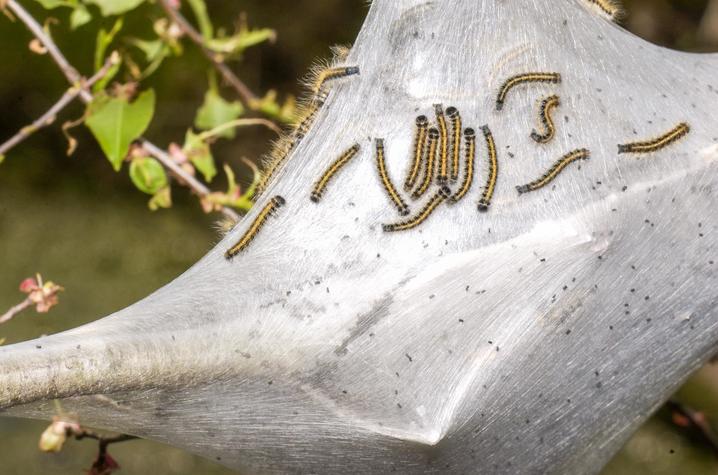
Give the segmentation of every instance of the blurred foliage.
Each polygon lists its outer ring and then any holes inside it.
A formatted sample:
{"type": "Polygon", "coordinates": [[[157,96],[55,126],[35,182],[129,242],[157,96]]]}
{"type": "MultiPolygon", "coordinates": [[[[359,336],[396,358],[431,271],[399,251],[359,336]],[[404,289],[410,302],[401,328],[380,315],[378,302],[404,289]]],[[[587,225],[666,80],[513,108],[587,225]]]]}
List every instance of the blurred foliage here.
{"type": "MultiPolygon", "coordinates": [[[[72,157],[64,153],[67,145],[59,127],[46,128],[10,152],[0,167],[0,308],[8,307],[22,298],[16,287],[21,278],[39,271],[58,281],[67,289],[59,306],[46,315],[24,315],[1,328],[9,344],[82,324],[132,303],[178,275],[205,253],[217,239],[211,229],[212,219],[197,212],[197,201],[185,189],[171,195],[165,170],[153,159],[133,148],[127,137],[141,133],[158,145],[170,144],[169,151],[183,167],[190,165],[219,191],[199,203],[207,211],[222,205],[246,207],[257,176],[241,159],[250,156],[256,163],[274,134],[262,128],[227,128],[218,136],[225,140],[202,141],[198,135],[249,114],[232,89],[217,78],[208,61],[195,45],[179,38],[158,6],[137,0],[21,0],[37,19],[57,18],[48,28],[71,63],[87,76],[98,69],[111,51],[121,51],[123,62],[93,89],[108,92],[86,111],[78,102],[61,114],[60,120],[87,118],[89,129],[71,129],[78,146],[72,157]],[[141,84],[139,95],[109,88],[112,82],[141,84]],[[118,124],[104,107],[130,111],[130,121],[118,124]],[[145,208],[146,194],[153,195],[148,205],[154,209],[173,205],[173,212],[150,215],[145,208]],[[155,91],[151,113],[148,104],[136,102],[151,90],[155,91]],[[129,157],[128,178],[114,172],[129,157]],[[224,173],[217,176],[216,160],[223,162],[224,173]]],[[[182,10],[216,53],[230,59],[232,68],[259,98],[247,106],[255,112],[288,123],[293,115],[293,98],[303,93],[297,81],[316,57],[330,57],[328,46],[353,42],[368,8],[364,0],[327,0],[236,2],[186,0],[182,10]]],[[[13,66],[0,68],[0,141],[43,113],[69,86],[49,57],[28,52],[31,37],[23,25],[0,16],[0,64],[13,66]]],[[[694,428],[677,425],[672,411],[664,407],[630,439],[624,448],[604,470],[603,474],[679,473],[683,474],[716,473],[718,465],[714,447],[694,428]]],[[[624,0],[628,13],[622,25],[651,42],[688,51],[718,51],[718,27],[704,18],[707,0],[624,0]]],[[[47,423],[0,418],[0,474],[77,474],[90,466],[96,448],[94,444],[69,442],[60,454],[41,454],[36,441],[47,423]]],[[[232,473],[210,462],[150,441],[132,441],[111,448],[124,474],[154,474],[232,473]]],[[[690,378],[673,399],[700,412],[714,431],[718,429],[718,367],[709,365],[690,378]]]]}

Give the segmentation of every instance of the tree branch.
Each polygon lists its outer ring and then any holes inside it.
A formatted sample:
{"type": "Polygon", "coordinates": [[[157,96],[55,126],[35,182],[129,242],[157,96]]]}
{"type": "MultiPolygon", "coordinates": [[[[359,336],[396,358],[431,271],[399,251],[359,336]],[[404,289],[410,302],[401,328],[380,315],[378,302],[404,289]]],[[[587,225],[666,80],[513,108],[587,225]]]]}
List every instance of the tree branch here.
{"type": "Polygon", "coordinates": [[[180,11],[171,5],[169,0],[159,0],[159,3],[173,22],[177,24],[182,31],[195,43],[199,46],[202,51],[226,81],[235,89],[239,96],[241,101],[250,109],[256,109],[254,103],[259,99],[232,71],[222,60],[219,55],[206,46],[203,36],[181,15],[180,11]]]}
{"type": "Polygon", "coordinates": [[[88,89],[107,74],[110,68],[119,62],[119,55],[113,53],[107,60],[101,69],[88,80],[80,79],[81,84],[68,89],[58,101],[40,117],[34,121],[29,125],[22,128],[12,137],[0,145],[0,156],[4,155],[12,148],[26,139],[38,130],[53,123],[57,114],[82,93],[84,89],[88,89]]]}
{"type": "MultiPolygon", "coordinates": [[[[15,0],[7,0],[6,6],[21,20],[43,45],[72,85],[80,87],[79,96],[84,103],[90,103],[93,99],[92,93],[87,89],[82,87],[80,74],[72,67],[54,42],[44,31],[38,22],[15,0]]],[[[161,149],[145,139],[140,139],[143,147],[178,178],[189,186],[192,191],[201,197],[210,194],[209,189],[176,164],[168,154],[161,149]]],[[[223,207],[221,211],[224,215],[236,221],[240,216],[228,207],[223,207]]]]}
{"type": "Polygon", "coordinates": [[[0,324],[6,323],[13,319],[16,315],[20,313],[32,305],[32,302],[29,297],[20,303],[12,307],[6,312],[0,316],[0,324]]]}

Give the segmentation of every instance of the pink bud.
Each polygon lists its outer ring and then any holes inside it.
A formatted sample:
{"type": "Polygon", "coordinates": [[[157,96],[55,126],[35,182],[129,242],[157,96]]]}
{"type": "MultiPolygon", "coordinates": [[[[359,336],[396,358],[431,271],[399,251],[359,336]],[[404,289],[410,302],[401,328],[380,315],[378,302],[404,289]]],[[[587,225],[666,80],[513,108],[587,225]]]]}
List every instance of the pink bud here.
{"type": "Polygon", "coordinates": [[[29,293],[38,288],[38,286],[37,282],[34,278],[30,277],[25,279],[20,283],[19,289],[20,291],[25,293],[29,293]]]}

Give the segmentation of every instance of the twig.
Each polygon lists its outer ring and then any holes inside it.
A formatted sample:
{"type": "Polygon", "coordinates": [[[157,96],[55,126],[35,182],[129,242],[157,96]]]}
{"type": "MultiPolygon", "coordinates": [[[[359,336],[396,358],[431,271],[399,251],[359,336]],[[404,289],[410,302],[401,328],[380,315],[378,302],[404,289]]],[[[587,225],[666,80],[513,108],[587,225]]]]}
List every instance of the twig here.
{"type": "Polygon", "coordinates": [[[32,305],[33,303],[29,297],[20,303],[12,307],[6,312],[0,316],[0,324],[6,323],[13,319],[16,315],[20,313],[32,305]]]}
{"type": "Polygon", "coordinates": [[[0,145],[0,156],[5,154],[12,148],[26,139],[36,131],[53,123],[57,114],[63,109],[79,95],[80,95],[84,88],[89,88],[107,74],[110,68],[119,62],[119,55],[113,53],[107,60],[101,69],[89,79],[85,81],[81,77],[81,86],[74,86],[67,90],[59,100],[47,111],[40,117],[34,121],[29,125],[22,128],[12,137],[8,140],[0,145]]]}
{"type": "Polygon", "coordinates": [[[100,445],[101,452],[103,448],[113,443],[124,442],[124,441],[138,439],[138,437],[126,434],[120,434],[113,436],[104,436],[87,429],[82,428],[79,432],[73,432],[75,439],[79,441],[85,438],[87,438],[99,441],[100,445]]]}
{"type": "MultiPolygon", "coordinates": [[[[80,74],[72,67],[50,37],[46,35],[43,29],[31,15],[15,0],[7,0],[7,7],[20,18],[34,35],[40,40],[71,84],[82,87],[80,74]]],[[[193,192],[201,197],[209,194],[210,190],[174,162],[170,156],[161,149],[145,139],[140,139],[144,148],[176,176],[189,186],[193,192]]],[[[89,103],[94,99],[92,94],[87,88],[82,88],[79,95],[83,102],[89,103]]],[[[221,211],[226,216],[236,221],[239,217],[237,213],[227,207],[223,207],[221,211]]]]}
{"type": "Polygon", "coordinates": [[[275,124],[267,119],[257,118],[251,118],[247,119],[237,119],[227,122],[209,130],[203,132],[198,135],[199,140],[208,140],[226,130],[242,126],[255,125],[263,125],[279,135],[282,133],[281,129],[275,124]]]}
{"type": "Polygon", "coordinates": [[[258,101],[258,97],[242,82],[222,60],[220,56],[208,48],[203,37],[182,15],[178,9],[174,8],[169,0],[159,0],[160,4],[167,14],[192,41],[197,44],[205,55],[228,83],[235,89],[239,96],[241,101],[250,109],[255,109],[254,103],[258,101]]]}
{"type": "Polygon", "coordinates": [[[707,422],[704,415],[686,405],[673,401],[668,401],[666,404],[669,409],[685,417],[700,433],[705,442],[712,448],[715,453],[718,453],[718,437],[707,422]]]}

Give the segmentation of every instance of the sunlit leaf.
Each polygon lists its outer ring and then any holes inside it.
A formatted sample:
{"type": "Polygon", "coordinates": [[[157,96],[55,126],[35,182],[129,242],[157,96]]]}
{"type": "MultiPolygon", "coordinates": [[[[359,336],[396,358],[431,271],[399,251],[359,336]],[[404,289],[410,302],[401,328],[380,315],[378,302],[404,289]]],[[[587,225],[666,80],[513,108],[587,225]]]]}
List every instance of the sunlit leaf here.
{"type": "Polygon", "coordinates": [[[88,9],[82,4],[78,4],[74,9],[70,16],[70,21],[71,29],[75,29],[91,21],[92,16],[88,9]]]}
{"type": "Polygon", "coordinates": [[[145,131],[151,120],[154,112],[155,98],[154,91],[150,89],[144,92],[131,104],[126,98],[111,98],[105,95],[97,97],[88,107],[88,115],[85,123],[92,132],[115,170],[119,170],[133,140],[137,138],[145,131]]]}
{"type": "MultiPolygon", "coordinates": [[[[196,127],[203,130],[208,130],[238,118],[243,112],[243,107],[239,101],[229,102],[225,100],[211,87],[205,94],[203,105],[198,109],[194,122],[196,127]]],[[[229,128],[218,135],[228,138],[232,138],[236,135],[234,129],[229,128]]]]}
{"type": "Polygon", "coordinates": [[[201,33],[204,39],[209,40],[214,36],[212,23],[207,12],[207,8],[204,0],[188,0],[188,3],[194,14],[201,33]]]}
{"type": "Polygon", "coordinates": [[[66,7],[75,8],[78,4],[78,0],[35,0],[40,4],[46,9],[52,9],[60,7],[66,7]]]}
{"type": "Polygon", "coordinates": [[[139,157],[132,160],[129,169],[129,175],[132,181],[139,190],[145,193],[153,195],[168,184],[168,179],[165,171],[162,165],[155,159],[151,157],[139,157]]]}
{"type": "Polygon", "coordinates": [[[101,28],[98,32],[96,42],[94,57],[94,65],[95,71],[98,71],[102,66],[104,62],[106,50],[122,27],[123,25],[123,18],[118,18],[111,29],[108,32],[101,28]]]}
{"type": "Polygon", "coordinates": [[[146,61],[150,62],[159,55],[162,51],[164,45],[163,41],[159,39],[155,40],[145,40],[138,38],[128,38],[127,41],[134,46],[141,50],[145,55],[146,61]]]}
{"type": "Polygon", "coordinates": [[[193,130],[188,130],[185,137],[185,142],[182,150],[191,162],[203,175],[207,182],[211,182],[217,172],[214,160],[209,145],[198,136],[191,131],[193,130]]]}
{"type": "Polygon", "coordinates": [[[274,41],[276,38],[276,31],[267,28],[252,30],[243,30],[231,36],[215,38],[207,41],[208,47],[215,52],[230,56],[235,56],[240,55],[246,49],[250,47],[266,41],[274,41]]]}
{"type": "Polygon", "coordinates": [[[84,0],[88,3],[98,5],[103,16],[117,15],[126,12],[135,8],[144,2],[144,0],[84,0]]]}

